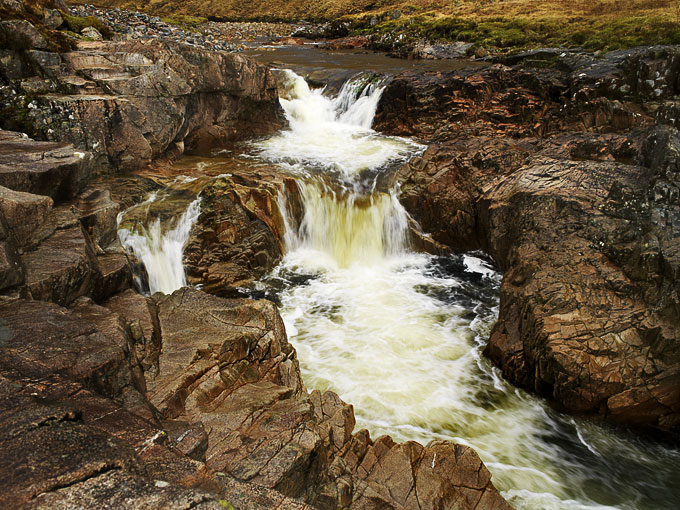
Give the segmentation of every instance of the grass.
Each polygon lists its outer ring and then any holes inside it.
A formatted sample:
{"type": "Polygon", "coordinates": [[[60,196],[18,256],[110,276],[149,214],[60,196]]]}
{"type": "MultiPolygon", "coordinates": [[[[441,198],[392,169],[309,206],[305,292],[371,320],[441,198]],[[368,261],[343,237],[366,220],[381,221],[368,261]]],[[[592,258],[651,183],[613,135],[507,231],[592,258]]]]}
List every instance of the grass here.
{"type": "Polygon", "coordinates": [[[189,31],[193,31],[197,30],[200,25],[208,21],[208,19],[203,17],[199,17],[179,14],[174,15],[161,17],[161,21],[166,23],[170,25],[176,26],[185,30],[189,31]]]}
{"type": "Polygon", "coordinates": [[[314,21],[340,19],[348,21],[354,34],[375,34],[389,45],[399,34],[405,43],[421,38],[439,41],[465,41],[481,46],[512,50],[544,46],[580,47],[591,50],[608,50],[643,45],[680,43],[680,0],[407,0],[254,0],[250,3],[237,0],[93,0],[96,5],[131,8],[162,15],[189,15],[239,21],[299,21],[304,19],[314,21]]]}
{"type": "Polygon", "coordinates": [[[422,38],[434,41],[462,41],[478,46],[518,50],[540,47],[577,47],[589,50],[613,50],[638,46],[661,44],[680,44],[680,24],[661,16],[628,16],[610,19],[573,18],[569,19],[540,19],[525,17],[490,17],[477,20],[468,17],[420,15],[404,19],[384,21],[372,26],[363,19],[355,23],[357,33],[385,35],[395,39],[401,34],[402,45],[422,38]]]}

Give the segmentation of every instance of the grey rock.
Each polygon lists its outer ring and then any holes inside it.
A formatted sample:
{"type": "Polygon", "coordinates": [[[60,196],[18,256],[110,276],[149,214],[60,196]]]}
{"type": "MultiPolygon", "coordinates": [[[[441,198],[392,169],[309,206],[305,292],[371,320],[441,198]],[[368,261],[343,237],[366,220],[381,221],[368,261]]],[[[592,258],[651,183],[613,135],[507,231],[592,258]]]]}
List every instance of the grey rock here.
{"type": "Polygon", "coordinates": [[[42,34],[27,20],[12,20],[8,21],[0,21],[0,36],[2,36],[8,46],[16,50],[37,49],[47,49],[48,45],[46,40],[42,34]]]}
{"type": "Polygon", "coordinates": [[[45,8],[43,16],[43,23],[49,28],[56,29],[60,27],[64,22],[63,18],[60,13],[57,9],[49,9],[45,8]]]}
{"type": "Polygon", "coordinates": [[[96,41],[100,41],[104,39],[102,35],[96,28],[89,26],[90,27],[86,27],[81,31],[81,35],[86,38],[92,40],[96,41]]]}

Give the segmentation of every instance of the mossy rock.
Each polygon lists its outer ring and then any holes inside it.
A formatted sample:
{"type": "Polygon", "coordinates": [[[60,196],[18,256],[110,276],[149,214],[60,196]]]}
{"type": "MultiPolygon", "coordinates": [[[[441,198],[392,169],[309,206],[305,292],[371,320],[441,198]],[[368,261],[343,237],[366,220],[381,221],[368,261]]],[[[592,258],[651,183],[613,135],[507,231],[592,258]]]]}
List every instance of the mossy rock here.
{"type": "Polygon", "coordinates": [[[106,39],[111,39],[113,34],[109,26],[96,17],[92,16],[81,17],[77,16],[72,16],[60,10],[60,12],[64,20],[64,24],[67,29],[73,32],[80,34],[86,27],[93,27],[106,39]]]}

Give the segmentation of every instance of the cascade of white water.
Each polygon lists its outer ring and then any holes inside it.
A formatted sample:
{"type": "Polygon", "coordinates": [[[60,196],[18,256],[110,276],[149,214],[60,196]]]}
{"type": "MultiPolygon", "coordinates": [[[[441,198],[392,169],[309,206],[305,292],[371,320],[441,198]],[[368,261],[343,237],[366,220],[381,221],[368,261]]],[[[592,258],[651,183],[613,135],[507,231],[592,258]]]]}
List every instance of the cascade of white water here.
{"type": "MultiPolygon", "coordinates": [[[[386,256],[395,254],[405,251],[408,226],[407,214],[394,193],[375,193],[366,197],[351,191],[336,191],[326,186],[320,181],[298,183],[304,209],[304,213],[298,232],[289,232],[286,241],[288,250],[299,248],[313,249],[326,255],[341,267],[347,267],[355,263],[368,264],[382,260],[386,256]]],[[[291,221],[286,219],[286,228],[290,230],[291,221]]]]}
{"type": "Polygon", "coordinates": [[[186,285],[186,278],[182,258],[184,249],[193,225],[200,215],[200,197],[191,203],[172,228],[163,230],[160,217],[139,231],[123,228],[118,229],[119,239],[124,247],[132,252],[143,264],[148,275],[149,289],[151,293],[160,292],[168,294],[186,285]]]}
{"type": "Polygon", "coordinates": [[[307,178],[298,184],[303,209],[302,218],[289,217],[284,193],[279,196],[279,209],[284,212],[286,256],[271,276],[272,282],[288,282],[280,294],[281,311],[289,338],[296,348],[307,387],[334,391],[355,406],[358,428],[367,427],[375,437],[387,433],[400,440],[448,439],[474,447],[493,474],[493,482],[517,510],[655,510],[643,500],[672,482],[672,465],[680,459],[678,452],[640,445],[594,423],[577,421],[552,412],[542,401],[507,384],[481,354],[497,314],[499,274],[479,257],[465,256],[440,259],[410,251],[407,244],[408,218],[394,191],[361,194],[354,185],[364,170],[378,171],[421,151],[422,147],[407,140],[382,136],[369,129],[382,91],[378,83],[365,87],[354,81],[347,82],[335,99],[325,97],[322,90],[311,90],[300,76],[285,72],[282,103],[291,128],[255,145],[260,155],[307,178]],[[657,465],[656,475],[640,483],[634,472],[647,470],[657,465]]]}
{"type": "Polygon", "coordinates": [[[345,84],[336,98],[325,97],[322,89],[311,89],[303,78],[290,71],[281,71],[281,103],[290,127],[270,138],[252,143],[260,157],[287,167],[290,171],[305,175],[314,170],[336,173],[345,179],[350,179],[365,170],[375,171],[408,158],[425,148],[421,145],[404,138],[380,136],[370,128],[384,87],[375,82],[367,83],[360,77],[345,84]]]}

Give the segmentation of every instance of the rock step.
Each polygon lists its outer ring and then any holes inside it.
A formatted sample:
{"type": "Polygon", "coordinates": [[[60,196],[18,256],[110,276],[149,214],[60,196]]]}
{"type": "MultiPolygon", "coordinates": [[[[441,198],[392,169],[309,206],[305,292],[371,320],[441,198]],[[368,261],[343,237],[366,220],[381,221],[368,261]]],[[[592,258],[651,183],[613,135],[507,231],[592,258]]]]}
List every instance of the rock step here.
{"type": "Polygon", "coordinates": [[[36,300],[49,301],[64,305],[68,305],[80,296],[92,295],[95,284],[100,280],[101,275],[93,245],[83,232],[81,226],[76,226],[67,229],[58,231],[34,250],[24,254],[22,259],[26,267],[26,289],[29,296],[36,300]]]}
{"type": "Polygon", "coordinates": [[[0,186],[0,211],[4,216],[18,243],[18,248],[29,248],[38,244],[54,232],[54,226],[50,220],[53,203],[52,199],[46,196],[16,191],[0,186]]]}
{"type": "Polygon", "coordinates": [[[82,190],[89,177],[88,163],[90,159],[89,153],[76,151],[72,145],[50,142],[37,142],[18,133],[4,132],[0,138],[0,185],[12,190],[47,196],[57,200],[72,198],[82,190]]]}

